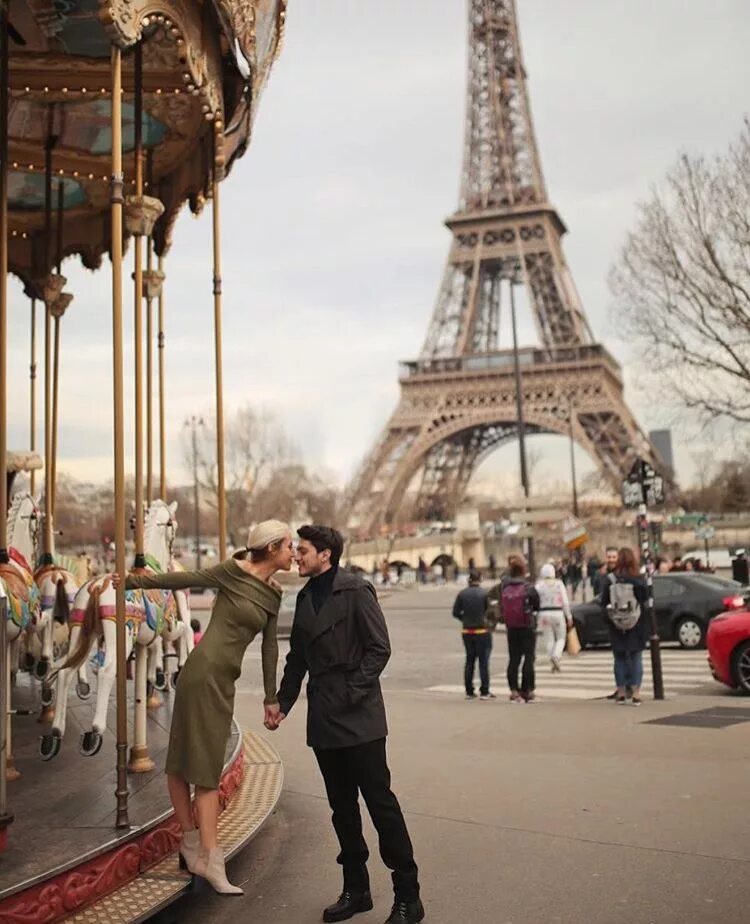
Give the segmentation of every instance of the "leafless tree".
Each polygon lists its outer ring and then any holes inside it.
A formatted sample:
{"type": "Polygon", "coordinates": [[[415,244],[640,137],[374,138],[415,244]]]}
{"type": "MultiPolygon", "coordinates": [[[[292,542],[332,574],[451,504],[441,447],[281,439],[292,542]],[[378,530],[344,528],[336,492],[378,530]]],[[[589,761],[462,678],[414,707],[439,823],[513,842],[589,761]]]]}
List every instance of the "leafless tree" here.
{"type": "Polygon", "coordinates": [[[743,132],[725,154],[710,161],[702,157],[682,156],[650,199],[640,206],[636,230],[629,235],[609,279],[623,333],[631,335],[639,348],[651,382],[658,383],[660,391],[671,392],[684,407],[696,410],[705,421],[722,418],[743,422],[750,422],[750,123],[746,122],[743,132]]]}
{"type": "MultiPolygon", "coordinates": [[[[250,508],[254,493],[268,481],[274,471],[289,463],[295,456],[295,450],[277,418],[268,411],[256,411],[248,405],[237,411],[225,426],[225,487],[227,514],[227,528],[233,544],[241,543],[250,520],[250,508]]],[[[218,474],[216,460],[216,428],[214,419],[206,417],[204,426],[199,427],[197,433],[197,459],[198,481],[208,505],[214,509],[218,507],[218,474]]],[[[192,434],[185,427],[182,443],[183,455],[186,467],[191,471],[193,466],[192,434]]]]}

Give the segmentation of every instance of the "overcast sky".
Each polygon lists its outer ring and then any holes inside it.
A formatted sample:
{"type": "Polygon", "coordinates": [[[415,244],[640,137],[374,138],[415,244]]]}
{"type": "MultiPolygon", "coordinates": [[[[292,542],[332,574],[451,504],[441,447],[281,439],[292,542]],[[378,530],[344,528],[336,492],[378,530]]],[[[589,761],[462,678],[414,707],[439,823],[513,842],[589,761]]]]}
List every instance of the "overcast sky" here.
{"type": "MultiPolygon", "coordinates": [[[[223,255],[225,323],[225,385],[228,410],[247,402],[276,412],[309,462],[347,479],[385,422],[398,398],[397,361],[418,355],[430,316],[451,236],[441,222],[457,205],[462,148],[466,51],[466,0],[290,0],[286,43],[263,98],[250,149],[223,186],[223,255]]],[[[739,132],[748,109],[750,10],[747,0],[518,0],[533,112],[550,197],[570,230],[564,247],[593,330],[625,365],[628,382],[633,378],[632,357],[612,322],[606,275],[634,218],[634,207],[682,151],[720,152],[739,132]]],[[[63,266],[76,299],[64,320],[60,426],[60,468],[82,479],[102,480],[112,476],[109,265],[93,275],[70,261],[63,266]]],[[[213,378],[210,214],[197,219],[183,213],[166,267],[169,469],[176,481],[186,478],[179,451],[179,433],[186,415],[212,410],[213,378]]],[[[10,448],[28,446],[28,304],[14,283],[11,288],[10,359],[10,448]]],[[[565,445],[559,437],[538,438],[541,476],[554,471],[565,445]]],[[[630,387],[627,396],[645,429],[664,422],[654,405],[630,387]]],[[[480,477],[516,469],[516,449],[508,446],[494,455],[480,477]]],[[[690,441],[677,435],[678,468],[684,480],[690,475],[690,441]]]]}

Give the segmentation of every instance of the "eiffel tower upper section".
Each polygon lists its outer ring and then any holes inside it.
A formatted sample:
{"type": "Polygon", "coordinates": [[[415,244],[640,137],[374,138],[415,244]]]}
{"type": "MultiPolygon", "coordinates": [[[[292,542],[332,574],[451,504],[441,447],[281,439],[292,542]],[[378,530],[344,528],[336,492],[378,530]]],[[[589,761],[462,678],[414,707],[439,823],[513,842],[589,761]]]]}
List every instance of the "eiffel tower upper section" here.
{"type": "Polygon", "coordinates": [[[459,211],[446,222],[454,237],[446,273],[422,353],[423,359],[491,352],[499,348],[499,280],[513,277],[520,269],[529,287],[540,342],[548,347],[588,344],[593,339],[559,243],[566,229],[554,208],[550,205],[534,131],[514,0],[470,0],[469,69],[466,131],[459,211]]]}
{"type": "Polygon", "coordinates": [[[348,524],[371,534],[405,513],[414,518],[452,519],[481,458],[518,434],[513,352],[500,342],[501,326],[515,285],[524,284],[537,332],[538,346],[520,349],[523,401],[528,432],[572,434],[614,486],[629,469],[636,455],[659,462],[624,401],[621,367],[603,346],[595,342],[562,251],[561,238],[567,229],[548,199],[531,115],[515,0],[469,0],[469,73],[464,158],[459,210],[445,222],[453,235],[447,265],[420,358],[401,365],[399,403],[350,487],[346,510],[348,524]],[[420,474],[415,503],[405,505],[405,496],[420,474]]]}

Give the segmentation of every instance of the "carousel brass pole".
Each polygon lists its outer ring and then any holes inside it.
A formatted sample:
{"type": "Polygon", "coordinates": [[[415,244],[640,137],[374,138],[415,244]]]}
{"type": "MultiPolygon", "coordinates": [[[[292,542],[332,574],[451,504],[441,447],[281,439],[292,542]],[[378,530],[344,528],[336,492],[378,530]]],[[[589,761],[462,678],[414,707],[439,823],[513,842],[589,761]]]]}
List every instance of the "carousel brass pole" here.
{"type": "MultiPolygon", "coordinates": [[[[126,574],[125,553],[126,525],[125,518],[124,429],[123,315],[122,306],[122,231],[123,209],[122,136],[122,54],[120,48],[113,44],[111,52],[112,99],[111,110],[112,127],[111,227],[113,353],[114,445],[114,485],[116,570],[121,576],[126,574]]],[[[117,804],[116,827],[121,828],[129,827],[127,769],[127,718],[125,588],[122,581],[116,590],[116,654],[117,670],[116,683],[117,737],[116,752],[117,783],[116,794],[117,804]]]]}
{"type": "MultiPolygon", "coordinates": [[[[30,387],[30,434],[29,447],[32,454],[36,448],[36,376],[37,372],[36,353],[36,298],[31,298],[30,365],[29,369],[30,387]]],[[[30,492],[34,497],[36,484],[35,471],[32,467],[30,474],[30,492]]]]}
{"type": "MultiPolygon", "coordinates": [[[[154,497],[153,492],[153,371],[153,326],[152,297],[147,293],[146,304],[146,495],[147,503],[150,505],[154,497]]],[[[153,255],[152,237],[148,236],[146,246],[146,266],[149,277],[152,271],[153,255]]]]}
{"type": "MultiPolygon", "coordinates": [[[[0,565],[7,565],[9,560],[7,544],[7,294],[8,252],[8,213],[7,208],[8,180],[8,93],[9,89],[8,36],[8,0],[0,0],[0,565]]],[[[9,685],[10,681],[10,659],[6,633],[7,623],[5,608],[7,600],[3,597],[0,613],[2,624],[0,631],[0,837],[4,846],[8,827],[13,820],[7,806],[6,776],[10,743],[9,685]]]]}
{"type": "MultiPolygon", "coordinates": [[[[159,389],[159,437],[160,459],[160,497],[166,500],[166,447],[165,424],[165,333],[164,329],[165,319],[164,288],[164,279],[162,279],[158,299],[158,367],[159,389]]],[[[163,273],[163,260],[161,255],[158,259],[158,271],[163,273]]]]}
{"type": "MultiPolygon", "coordinates": [[[[6,564],[9,560],[7,545],[7,513],[8,505],[7,482],[7,283],[8,261],[8,103],[9,77],[8,52],[8,0],[0,0],[0,564],[6,564]]],[[[4,652],[1,660],[4,664],[4,652]]]]}
{"type": "MultiPolygon", "coordinates": [[[[54,323],[53,372],[52,383],[52,408],[50,470],[50,515],[54,525],[56,501],[56,473],[57,451],[58,421],[59,362],[60,342],[60,327],[61,313],[52,308],[54,323]]],[[[62,179],[58,186],[57,209],[57,240],[56,269],[58,276],[61,272],[62,252],[62,235],[64,187],[62,179]]]]}
{"type": "MultiPolygon", "coordinates": [[[[143,286],[142,239],[144,226],[134,228],[134,286],[135,412],[135,494],[136,516],[134,568],[145,568],[144,542],[143,413],[143,286]]],[[[127,767],[130,772],[149,772],[155,765],[148,752],[147,741],[147,717],[145,705],[147,697],[147,654],[144,646],[135,646],[134,697],[135,701],[133,739],[127,767]]],[[[135,136],[135,201],[143,219],[145,215],[144,203],[142,126],[143,92],[142,43],[138,42],[135,51],[135,98],[134,102],[135,136]]]]}
{"type": "Polygon", "coordinates": [[[214,154],[212,174],[212,182],[213,256],[213,280],[215,343],[216,417],[217,472],[218,492],[218,521],[220,557],[223,561],[226,556],[226,510],[224,456],[223,371],[222,358],[222,289],[220,233],[220,184],[223,174],[224,163],[223,140],[223,124],[218,118],[214,124],[214,154]]]}
{"type": "MultiPolygon", "coordinates": [[[[149,506],[154,498],[153,485],[153,296],[152,291],[153,251],[153,228],[146,240],[146,263],[148,282],[146,286],[146,497],[149,506]]],[[[146,178],[149,194],[152,194],[153,182],[153,163],[152,150],[147,152],[147,167],[146,178]]]]}
{"type": "MultiPolygon", "coordinates": [[[[44,369],[44,451],[45,455],[44,520],[42,565],[52,565],[53,530],[52,443],[52,363],[52,332],[51,293],[45,295],[44,369]]],[[[48,123],[45,147],[45,270],[51,273],[52,217],[52,154],[55,143],[53,132],[54,109],[50,106],[48,110],[48,123]]]]}
{"type": "MultiPolygon", "coordinates": [[[[144,517],[143,500],[144,496],[143,473],[143,323],[142,300],[143,276],[141,234],[136,230],[134,237],[134,342],[135,364],[134,368],[135,386],[135,554],[134,568],[145,568],[144,547],[144,517]]],[[[142,99],[142,45],[139,41],[135,51],[134,150],[135,197],[139,204],[143,194],[142,99]]]]}

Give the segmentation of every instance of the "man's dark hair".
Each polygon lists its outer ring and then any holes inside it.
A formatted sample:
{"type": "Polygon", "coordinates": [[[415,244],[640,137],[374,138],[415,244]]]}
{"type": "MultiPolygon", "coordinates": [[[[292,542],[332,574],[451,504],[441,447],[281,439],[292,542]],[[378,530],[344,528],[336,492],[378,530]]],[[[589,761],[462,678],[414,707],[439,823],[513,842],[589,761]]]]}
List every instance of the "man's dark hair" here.
{"type": "Polygon", "coordinates": [[[477,570],[473,570],[469,572],[468,580],[470,584],[481,584],[482,578],[480,572],[476,571],[477,570]]]}
{"type": "Polygon", "coordinates": [[[344,547],[344,540],[342,534],[333,527],[315,524],[308,524],[301,527],[296,531],[299,537],[311,543],[319,553],[327,549],[331,551],[330,562],[333,567],[338,566],[344,547]]]}
{"type": "Polygon", "coordinates": [[[605,551],[606,553],[613,552],[618,553],[618,555],[620,550],[618,547],[614,546],[607,546],[605,551]]]}

